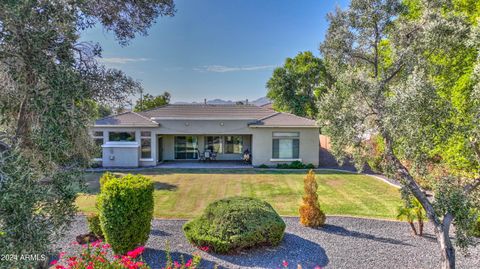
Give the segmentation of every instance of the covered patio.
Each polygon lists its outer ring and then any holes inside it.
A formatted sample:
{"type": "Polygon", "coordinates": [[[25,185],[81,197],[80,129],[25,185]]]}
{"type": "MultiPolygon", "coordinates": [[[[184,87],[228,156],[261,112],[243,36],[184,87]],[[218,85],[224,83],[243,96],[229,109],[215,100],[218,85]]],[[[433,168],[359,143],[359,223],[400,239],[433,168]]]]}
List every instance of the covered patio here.
{"type": "Polygon", "coordinates": [[[173,161],[166,161],[158,164],[157,167],[162,168],[179,168],[184,169],[193,168],[198,169],[196,168],[213,169],[229,169],[250,168],[254,168],[251,164],[241,161],[209,161],[187,160],[177,160],[173,161]]]}

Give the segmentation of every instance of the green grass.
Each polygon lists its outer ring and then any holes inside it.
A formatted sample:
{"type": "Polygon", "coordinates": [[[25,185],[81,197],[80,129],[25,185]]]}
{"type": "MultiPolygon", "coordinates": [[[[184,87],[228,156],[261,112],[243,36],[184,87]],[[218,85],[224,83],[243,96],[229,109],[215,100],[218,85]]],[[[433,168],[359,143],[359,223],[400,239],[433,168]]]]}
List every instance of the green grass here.
{"type": "MultiPolygon", "coordinates": [[[[139,172],[155,181],[155,207],[154,216],[160,218],[192,218],[198,216],[209,203],[220,198],[238,195],[260,198],[270,203],[281,216],[298,216],[298,210],[303,193],[303,180],[305,172],[296,172],[276,170],[217,170],[181,169],[152,169],[139,172]]],[[[332,171],[318,171],[316,177],[319,184],[318,193],[321,207],[327,215],[342,215],[391,219],[395,218],[397,208],[401,203],[399,190],[375,178],[363,175],[332,171]]],[[[80,210],[86,213],[95,211],[95,197],[98,192],[100,173],[91,173],[86,175],[88,191],[79,195],[77,199],[77,204],[80,210]]]]}

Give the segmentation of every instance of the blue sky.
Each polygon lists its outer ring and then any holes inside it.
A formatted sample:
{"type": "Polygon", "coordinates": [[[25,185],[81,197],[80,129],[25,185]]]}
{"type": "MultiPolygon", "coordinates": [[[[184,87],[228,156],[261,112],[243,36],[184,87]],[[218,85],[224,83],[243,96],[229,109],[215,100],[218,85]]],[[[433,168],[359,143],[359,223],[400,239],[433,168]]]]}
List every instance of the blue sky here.
{"type": "Polygon", "coordinates": [[[266,95],[265,85],[275,67],[281,66],[285,58],[295,56],[298,52],[309,50],[318,55],[318,47],[324,36],[327,28],[326,13],[334,11],[336,6],[345,7],[347,0],[326,1],[314,0],[175,0],[177,12],[174,17],[159,18],[150,30],[147,37],[139,36],[124,47],[118,45],[113,36],[99,27],[89,30],[82,35],[83,40],[99,42],[103,48],[103,57],[102,62],[108,66],[123,70],[130,76],[141,82],[146,92],[156,95],[168,90],[172,95],[172,101],[201,101],[205,98],[210,99],[241,100],[246,98],[253,100],[266,95]]]}

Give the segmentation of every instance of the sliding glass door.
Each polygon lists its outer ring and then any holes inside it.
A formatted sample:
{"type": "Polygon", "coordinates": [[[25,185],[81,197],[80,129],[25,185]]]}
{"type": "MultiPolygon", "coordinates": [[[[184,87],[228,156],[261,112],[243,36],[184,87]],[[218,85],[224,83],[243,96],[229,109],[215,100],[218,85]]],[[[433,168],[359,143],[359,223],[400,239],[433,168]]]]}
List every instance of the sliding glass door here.
{"type": "Polygon", "coordinates": [[[175,139],[175,159],[197,159],[198,157],[198,144],[197,137],[195,136],[176,136],[175,139]]]}

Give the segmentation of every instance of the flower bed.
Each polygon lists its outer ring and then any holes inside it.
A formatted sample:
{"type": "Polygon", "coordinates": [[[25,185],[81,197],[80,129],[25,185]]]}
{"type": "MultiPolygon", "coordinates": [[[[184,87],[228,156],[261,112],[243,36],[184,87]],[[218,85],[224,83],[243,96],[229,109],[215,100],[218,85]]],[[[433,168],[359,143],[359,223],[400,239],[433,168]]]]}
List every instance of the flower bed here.
{"type": "MultiPolygon", "coordinates": [[[[143,246],[137,248],[124,255],[113,255],[110,245],[100,240],[90,244],[82,245],[82,251],[80,255],[66,255],[65,252],[61,252],[58,260],[53,260],[50,264],[51,268],[60,269],[141,269],[151,269],[142,259],[142,254],[144,250],[143,246]]],[[[183,260],[180,262],[171,260],[169,252],[167,250],[167,259],[165,269],[171,269],[175,268],[184,269],[193,269],[197,267],[201,259],[200,255],[194,254],[193,258],[185,262],[183,260]]],[[[75,242],[73,244],[77,245],[79,243],[75,242]]]]}

